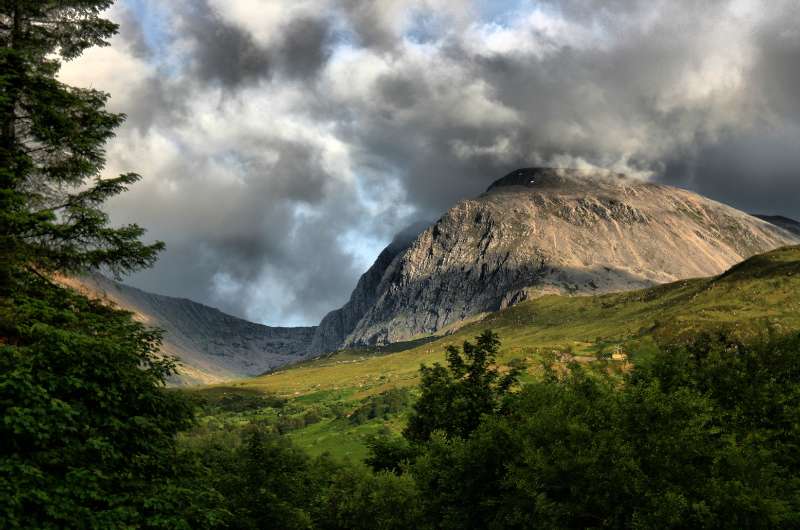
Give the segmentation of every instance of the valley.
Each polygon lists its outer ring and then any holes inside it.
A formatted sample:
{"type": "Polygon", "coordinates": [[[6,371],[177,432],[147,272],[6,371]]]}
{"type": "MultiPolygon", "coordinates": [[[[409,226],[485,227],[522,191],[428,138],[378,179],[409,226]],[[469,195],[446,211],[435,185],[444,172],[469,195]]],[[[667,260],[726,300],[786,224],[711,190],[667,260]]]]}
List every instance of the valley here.
{"type": "Polygon", "coordinates": [[[755,256],[717,276],[680,281],[641,290],[592,296],[546,295],[488,315],[445,336],[382,347],[344,350],[291,366],[260,377],[189,391],[213,404],[202,420],[214,424],[238,424],[270,418],[273,422],[284,416],[299,419],[288,435],[315,455],[327,451],[341,458],[362,459],[366,453],[365,436],[388,430],[396,433],[403,428],[406,409],[354,425],[348,417],[384,392],[408,388],[412,395],[419,380],[419,365],[443,362],[445,347],[471,339],[487,328],[499,334],[502,344],[498,358],[500,365],[522,368],[521,382],[536,380],[541,375],[542,363],[564,365],[574,362],[616,372],[624,371],[629,363],[640,363],[661,349],[678,345],[700,334],[726,332],[745,342],[769,335],[786,335],[800,330],[800,246],[792,246],[755,256]],[[272,396],[285,400],[288,406],[279,413],[274,409],[228,412],[212,406],[222,400],[236,400],[236,396],[272,396]]]}
{"type": "MultiPolygon", "coordinates": [[[[636,290],[677,281],[719,274],[748,257],[782,246],[800,243],[799,223],[783,217],[753,216],[683,189],[642,181],[607,172],[552,168],[522,168],[499,178],[480,196],[457,203],[433,224],[417,224],[399,233],[361,277],[345,305],[327,314],[317,326],[295,328],[275,327],[251,323],[195,302],[144,292],[98,276],[69,280],[74,287],[133,312],[141,322],[166,330],[163,352],[181,360],[180,372],[169,381],[174,385],[211,384],[257,375],[335,351],[363,351],[387,345],[390,350],[457,330],[494,312],[536,299],[537,322],[546,322],[550,310],[566,319],[585,302],[570,299],[636,290]]],[[[564,338],[547,335],[542,329],[529,339],[544,340],[542,347],[551,347],[564,338]]],[[[404,357],[413,367],[424,348],[409,348],[404,357]]],[[[512,346],[523,331],[507,329],[505,338],[512,346]]],[[[574,347],[588,347],[584,341],[608,334],[599,328],[574,347]]]]}

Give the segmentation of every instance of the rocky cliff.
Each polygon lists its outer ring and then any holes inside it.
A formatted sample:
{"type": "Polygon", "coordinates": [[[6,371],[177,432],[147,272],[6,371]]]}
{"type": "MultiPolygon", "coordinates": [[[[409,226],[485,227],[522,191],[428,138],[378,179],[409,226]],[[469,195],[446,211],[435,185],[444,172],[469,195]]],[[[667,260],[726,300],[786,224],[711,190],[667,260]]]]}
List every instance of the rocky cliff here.
{"type": "Polygon", "coordinates": [[[326,316],[314,339],[315,347],[323,349],[394,342],[436,332],[464,319],[546,293],[580,295],[634,289],[680,279],[718,274],[747,257],[782,245],[797,244],[800,239],[785,229],[685,190],[629,179],[621,175],[573,170],[534,168],[515,171],[492,184],[482,196],[460,202],[412,241],[390,245],[359,283],[348,305],[326,316]]]}
{"type": "Polygon", "coordinates": [[[261,374],[273,368],[302,360],[310,356],[315,327],[271,327],[253,323],[237,318],[210,307],[188,300],[149,293],[108,279],[98,274],[87,277],[66,279],[65,283],[90,296],[107,300],[126,310],[133,312],[136,319],[150,326],[161,328],[166,332],[162,349],[165,354],[176,356],[181,361],[180,374],[172,378],[171,384],[206,384],[261,374]]]}
{"type": "Polygon", "coordinates": [[[427,224],[416,224],[400,232],[394,239],[379,255],[375,262],[360,278],[347,303],[341,308],[330,312],[322,320],[316,330],[310,350],[317,352],[327,352],[334,351],[342,347],[343,341],[355,328],[365,315],[374,305],[382,294],[382,280],[398,256],[406,251],[409,246],[427,226],[427,224]]]}

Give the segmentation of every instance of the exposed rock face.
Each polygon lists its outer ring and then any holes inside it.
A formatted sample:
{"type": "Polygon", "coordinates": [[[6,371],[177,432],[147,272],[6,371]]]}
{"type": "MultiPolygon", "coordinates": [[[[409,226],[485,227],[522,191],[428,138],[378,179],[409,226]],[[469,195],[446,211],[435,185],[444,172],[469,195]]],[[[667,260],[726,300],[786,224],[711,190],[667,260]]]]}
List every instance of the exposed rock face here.
{"type": "Polygon", "coordinates": [[[318,326],[310,350],[317,352],[327,352],[339,349],[343,344],[344,339],[350,335],[365,315],[374,305],[382,294],[382,280],[387,275],[387,271],[398,256],[407,250],[410,245],[428,224],[420,224],[409,227],[399,234],[395,238],[380,254],[373,265],[361,276],[349,300],[342,308],[332,311],[325,316],[318,326]]]}
{"type": "Polygon", "coordinates": [[[782,228],[799,236],[800,236],[800,222],[793,219],[782,216],[766,215],[754,215],[754,216],[772,224],[782,228]]]}
{"type": "Polygon", "coordinates": [[[622,176],[603,173],[538,168],[518,170],[493,183],[485,193],[475,199],[462,201],[407,245],[390,245],[362,278],[347,306],[326,316],[314,341],[315,349],[329,350],[337,347],[391,343],[438,331],[449,325],[482,312],[493,311],[543,293],[592,294],[640,288],[686,278],[718,274],[747,257],[784,245],[800,243],[800,238],[779,227],[686,190],[629,179],[622,176]]]}
{"type": "Polygon", "coordinates": [[[91,296],[109,300],[121,308],[133,312],[136,319],[150,326],[160,328],[166,331],[162,349],[164,353],[178,357],[182,364],[179,375],[173,378],[172,384],[207,384],[264,373],[270,369],[307,358],[311,352],[310,346],[316,327],[298,327],[294,328],[270,327],[249,322],[223,313],[216,309],[188,300],[153,294],[115,282],[99,275],[63,281],[69,285],[91,296]]]}

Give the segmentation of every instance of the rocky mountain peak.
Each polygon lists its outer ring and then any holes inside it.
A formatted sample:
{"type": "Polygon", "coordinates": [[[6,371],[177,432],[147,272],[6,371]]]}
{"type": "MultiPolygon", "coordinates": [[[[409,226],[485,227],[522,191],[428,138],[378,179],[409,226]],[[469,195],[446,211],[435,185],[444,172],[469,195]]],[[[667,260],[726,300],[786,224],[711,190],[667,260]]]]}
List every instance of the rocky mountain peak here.
{"type": "Polygon", "coordinates": [[[602,182],[607,185],[623,185],[627,183],[636,182],[622,174],[599,170],[586,170],[570,168],[548,167],[518,168],[503,177],[495,181],[487,188],[486,192],[496,191],[500,188],[516,186],[534,189],[580,187],[590,186],[594,183],[602,182]]]}
{"type": "Polygon", "coordinates": [[[750,256],[780,246],[800,243],[796,236],[776,226],[686,190],[636,180],[612,172],[558,168],[522,168],[494,182],[484,194],[458,203],[408,244],[390,246],[362,278],[347,306],[326,316],[315,337],[315,346],[354,346],[390,343],[439,332],[472,317],[548,293],[582,295],[635,289],[686,278],[715,275],[750,256]]]}

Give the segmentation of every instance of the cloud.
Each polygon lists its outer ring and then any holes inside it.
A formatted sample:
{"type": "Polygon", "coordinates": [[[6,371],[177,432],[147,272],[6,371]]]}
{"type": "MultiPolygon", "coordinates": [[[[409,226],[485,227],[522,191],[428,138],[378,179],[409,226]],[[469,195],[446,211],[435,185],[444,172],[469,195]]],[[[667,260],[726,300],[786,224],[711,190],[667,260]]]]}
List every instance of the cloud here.
{"type": "Polygon", "coordinates": [[[109,148],[108,173],[133,170],[145,175],[144,181],[109,205],[116,222],[138,221],[169,246],[156,268],[131,278],[134,284],[157,292],[194,298],[233,313],[272,324],[311,324],[346,300],[358,276],[398,230],[417,219],[434,219],[455,201],[478,193],[512,168],[536,164],[595,165],[684,186],[750,211],[800,216],[800,95],[796,89],[800,78],[800,8],[795,1],[715,0],[710,2],[622,0],[518,0],[487,7],[471,0],[177,0],[168,4],[144,0],[118,3],[110,14],[124,26],[111,48],[93,50],[64,68],[65,81],[110,90],[113,110],[127,112],[129,120],[109,148]]]}

